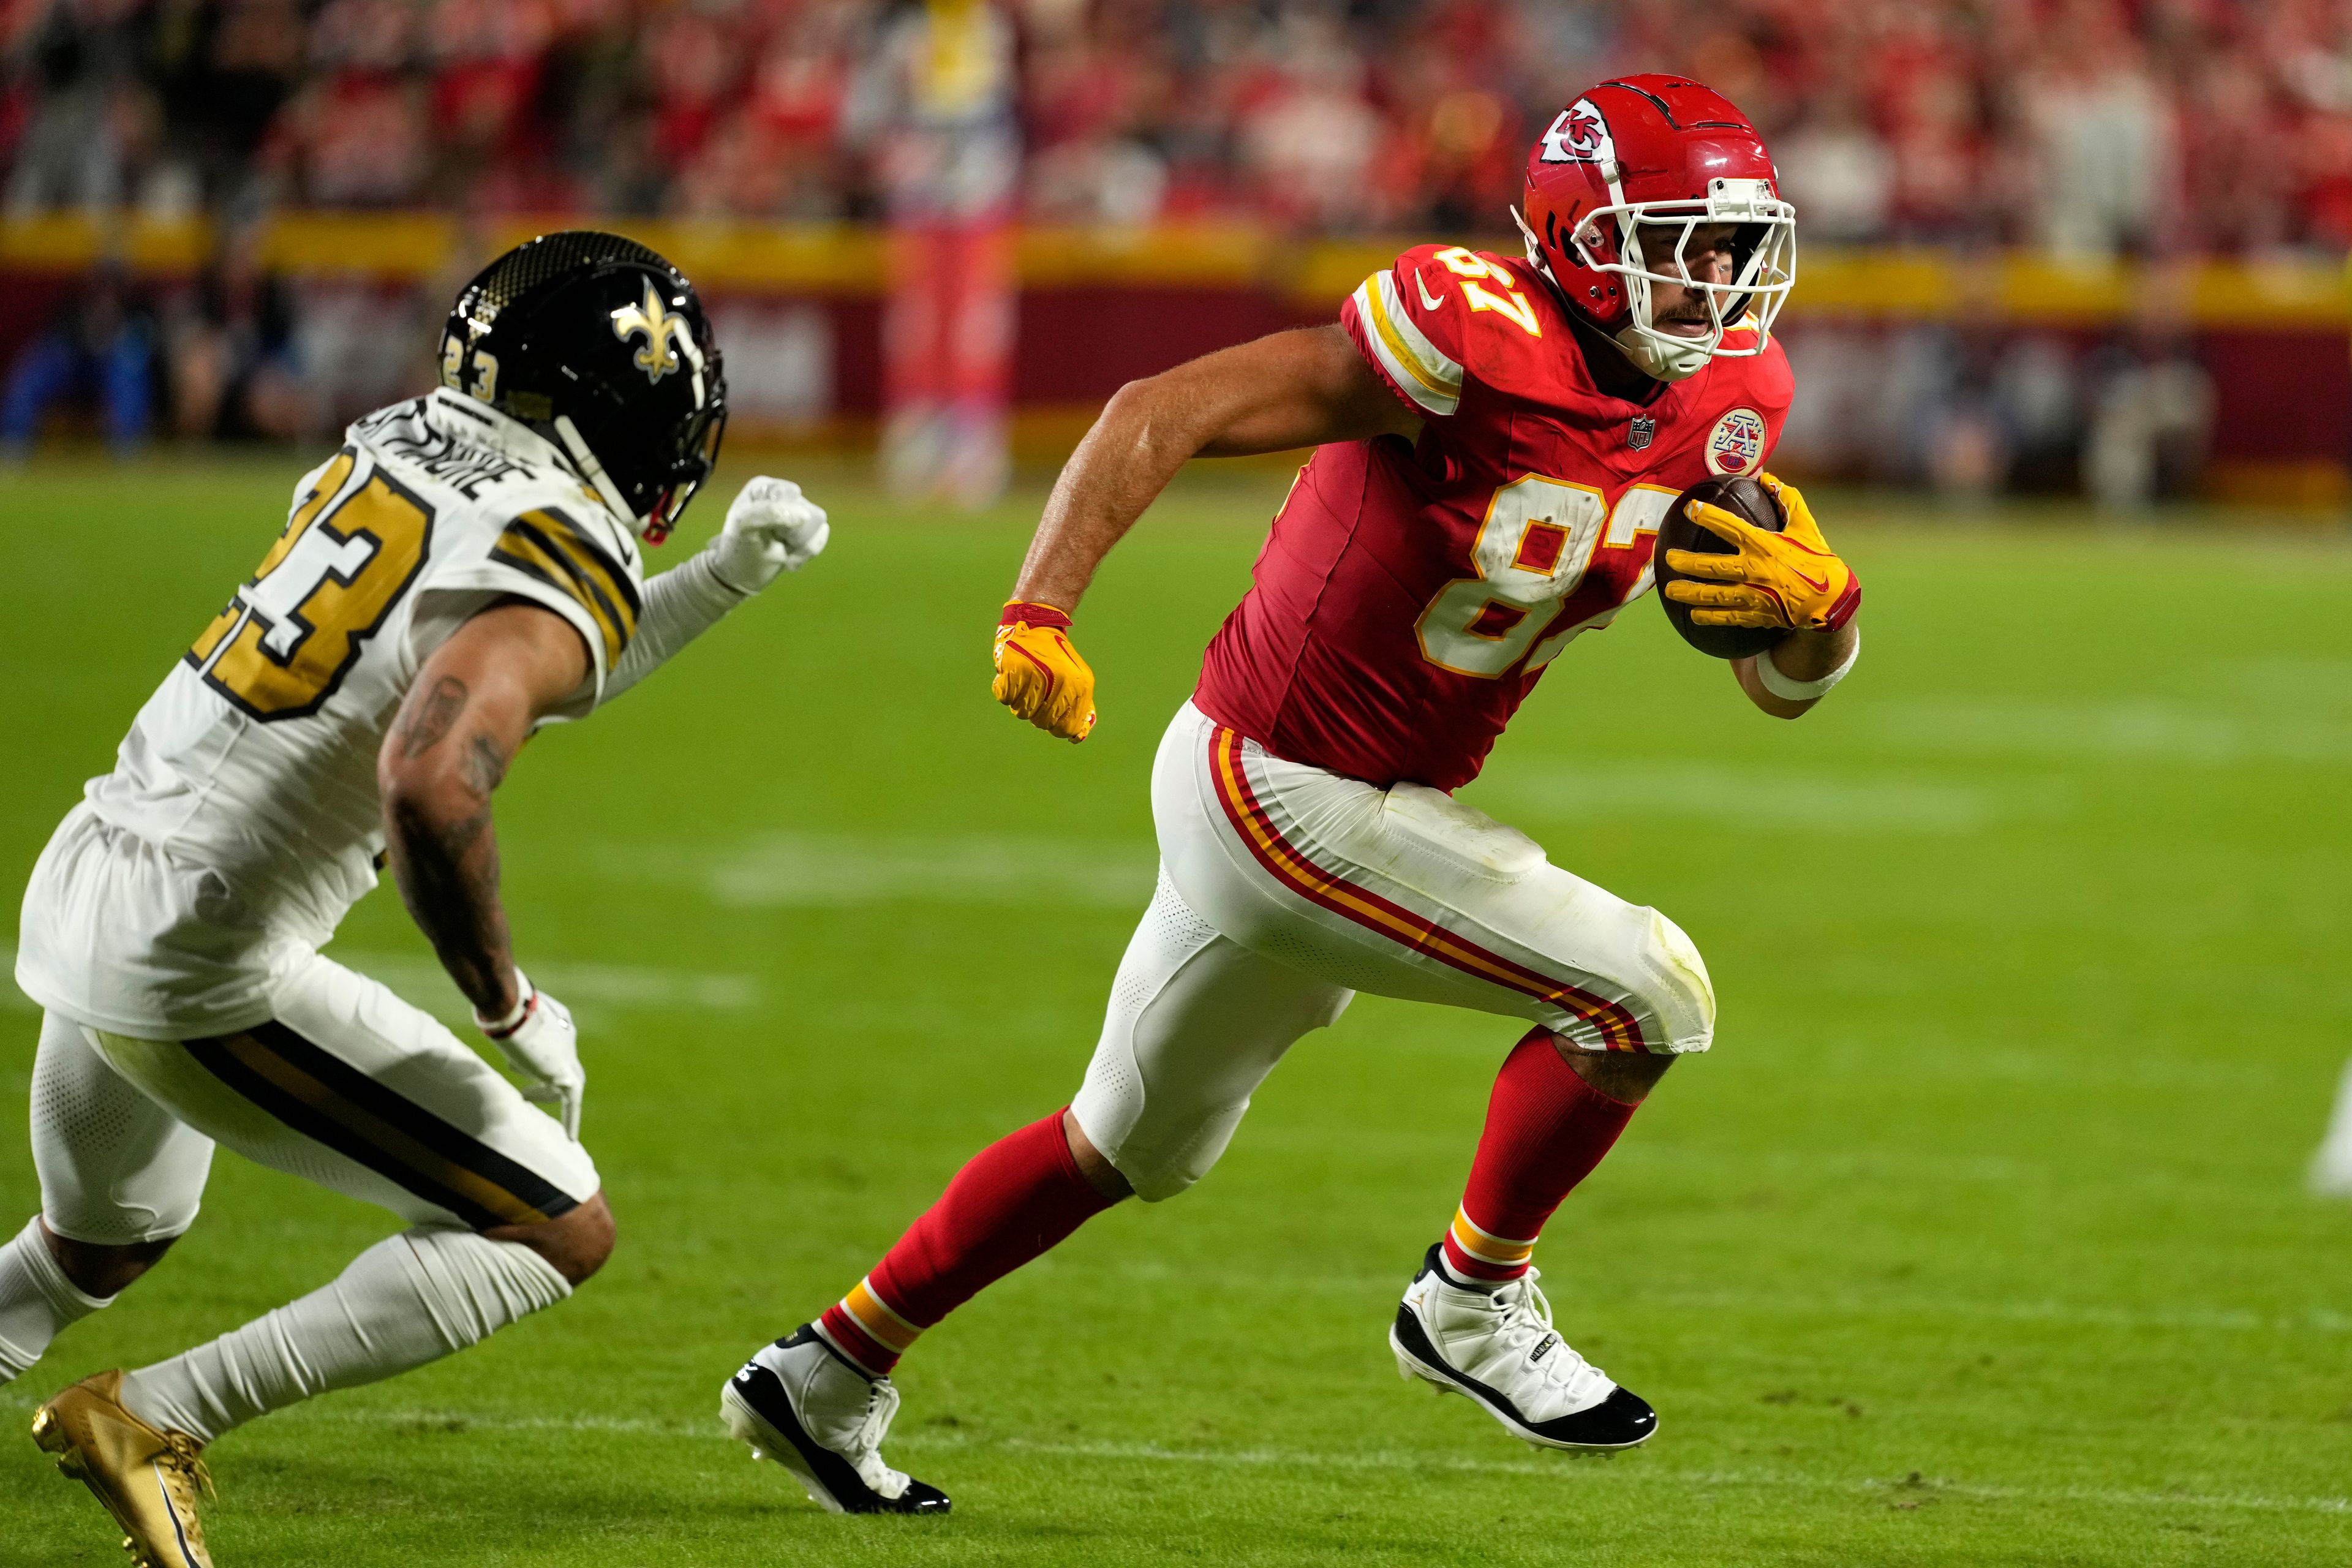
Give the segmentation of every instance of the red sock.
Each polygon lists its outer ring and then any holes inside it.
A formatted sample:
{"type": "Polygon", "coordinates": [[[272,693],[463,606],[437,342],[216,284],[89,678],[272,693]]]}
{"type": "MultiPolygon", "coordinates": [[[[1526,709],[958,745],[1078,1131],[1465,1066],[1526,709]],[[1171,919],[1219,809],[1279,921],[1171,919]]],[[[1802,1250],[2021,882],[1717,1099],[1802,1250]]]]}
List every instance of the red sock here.
{"type": "Polygon", "coordinates": [[[1507,1058],[1497,1078],[1462,1205],[1443,1245],[1445,1271],[1465,1281],[1507,1281],[1523,1276],[1543,1225],[1567,1195],[1601,1161],[1624,1129],[1636,1107],[1599,1093],[1560,1058],[1550,1032],[1538,1027],[1522,1039],[1507,1058]]]}
{"type": "Polygon", "coordinates": [[[1116,1201],[1098,1193],[1081,1174],[1063,1129],[1062,1110],[984,1148],[956,1174],[940,1198],[913,1224],[871,1273],[819,1320],[819,1329],[842,1352],[877,1376],[887,1374],[918,1335],[988,1285],[1048,1250],[1116,1201]]]}

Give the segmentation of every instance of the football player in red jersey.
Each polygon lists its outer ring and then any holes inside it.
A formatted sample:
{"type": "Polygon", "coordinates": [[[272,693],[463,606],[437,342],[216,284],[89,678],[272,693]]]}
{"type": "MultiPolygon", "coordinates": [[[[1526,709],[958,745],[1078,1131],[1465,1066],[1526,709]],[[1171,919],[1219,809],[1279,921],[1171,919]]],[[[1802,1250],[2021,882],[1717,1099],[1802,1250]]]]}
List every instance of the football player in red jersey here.
{"type": "MultiPolygon", "coordinates": [[[[730,1426],[836,1507],[887,1509],[907,1483],[877,1452],[898,1397],[887,1376],[918,1335],[962,1301],[1129,1194],[1157,1202],[1190,1187],[1223,1153],[1258,1085],[1298,1037],[1335,1020],[1359,989],[1508,1016],[1530,1025],[1502,1066],[1460,1207],[1406,1290],[1389,1337],[1402,1373],[1471,1396],[1515,1435],[1542,1447],[1613,1450],[1650,1437],[1655,1414],[1561,1342],[1528,1258],[1545,1220],[1608,1150],[1675,1057],[1709,1047],[1716,1005],[1700,955],[1674,923],[1558,868],[1525,836],[1454,800],[1539,675],[1578,635],[1604,626],[1651,585],[1654,538],[1676,494],[1707,476],[1760,476],[1791,398],[1791,374],[1769,327],[1792,278],[1792,215],[1754,127],[1722,97],[1690,80],[1647,75],[1598,85],[1557,118],[1528,158],[1525,260],[1433,245],[1413,248],[1358,289],[1335,325],[1274,335],[1123,388],[1060,476],[998,632],[996,696],[1024,719],[1075,742],[1093,726],[1092,676],[1070,643],[1070,614],[1102,558],[1188,458],[1314,447],[1256,563],[1254,585],[1209,647],[1198,689],[1166,732],[1151,783],[1162,866],[1156,894],[1118,968],[1100,1042],[1074,1103],[977,1154],[870,1274],[824,1316],[752,1358],[721,1396],[730,1426]]],[[[1673,592],[1701,623],[1778,627],[1782,640],[1733,669],[1755,706],[1784,719],[1806,712],[1854,663],[1859,589],[1793,489],[1767,479],[1788,516],[1777,535],[1695,502],[1693,518],[1733,546],[1724,554],[1675,553],[1673,592]]]]}

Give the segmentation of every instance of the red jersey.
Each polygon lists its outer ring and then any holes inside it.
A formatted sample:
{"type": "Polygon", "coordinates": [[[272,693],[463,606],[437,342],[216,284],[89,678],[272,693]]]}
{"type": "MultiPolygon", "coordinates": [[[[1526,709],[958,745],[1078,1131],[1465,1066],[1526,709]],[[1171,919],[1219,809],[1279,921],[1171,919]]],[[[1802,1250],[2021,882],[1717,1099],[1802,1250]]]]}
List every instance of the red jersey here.
{"type": "Polygon", "coordinates": [[[1367,279],[1341,310],[1341,321],[1378,375],[1425,419],[1416,445],[1393,436],[1319,447],[1294,482],[1254,569],[1254,585],[1208,647],[1194,701],[1206,714],[1286,759],[1384,785],[1407,780],[1450,791],[1475,777],[1498,734],[1553,658],[1579,633],[1601,626],[1651,586],[1654,534],[1675,495],[1708,475],[1753,475],[1764,468],[1791,398],[1792,376],[1777,342],[1754,357],[1720,358],[1643,406],[1602,393],[1593,382],[1564,305],[1520,261],[1426,245],[1367,279]]]}

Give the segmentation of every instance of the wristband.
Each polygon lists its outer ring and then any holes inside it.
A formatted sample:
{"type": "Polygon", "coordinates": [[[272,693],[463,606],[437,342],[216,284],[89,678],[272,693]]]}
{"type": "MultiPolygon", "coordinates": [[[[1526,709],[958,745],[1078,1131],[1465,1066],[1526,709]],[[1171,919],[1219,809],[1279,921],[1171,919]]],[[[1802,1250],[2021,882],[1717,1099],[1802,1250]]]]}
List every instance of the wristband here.
{"type": "Polygon", "coordinates": [[[1858,630],[1853,646],[1844,660],[1835,668],[1818,679],[1807,681],[1796,680],[1780,670],[1773,660],[1770,648],[1757,656],[1755,667],[1759,681],[1769,692],[1785,700],[1801,701],[1814,700],[1824,695],[1846,677],[1858,660],[1860,639],[1858,630]]]}
{"type": "Polygon", "coordinates": [[[1008,601],[1000,618],[1000,626],[1011,626],[1023,624],[1040,628],[1068,628],[1072,624],[1072,618],[1067,613],[1050,605],[1034,602],[1014,600],[1008,601]]]}
{"type": "Polygon", "coordinates": [[[495,1020],[484,1018],[478,1012],[475,1014],[476,1026],[495,1043],[510,1037],[529,1017],[535,1007],[538,994],[519,968],[512,972],[520,1000],[506,1016],[495,1020]]]}

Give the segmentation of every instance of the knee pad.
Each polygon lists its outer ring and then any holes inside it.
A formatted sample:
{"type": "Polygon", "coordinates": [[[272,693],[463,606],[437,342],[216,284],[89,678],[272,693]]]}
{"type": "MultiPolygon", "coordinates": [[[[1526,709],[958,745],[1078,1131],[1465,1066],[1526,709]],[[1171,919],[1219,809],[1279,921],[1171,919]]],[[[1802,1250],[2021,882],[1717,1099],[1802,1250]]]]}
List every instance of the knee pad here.
{"type": "Polygon", "coordinates": [[[1664,1049],[1677,1054],[1707,1050],[1711,1044],[1717,1009],[1710,978],[1696,945],[1676,924],[1654,910],[1644,909],[1648,929],[1643,950],[1643,999],[1665,1033],[1664,1049]]]}
{"type": "Polygon", "coordinates": [[[46,1016],[30,1086],[30,1141],[41,1190],[43,1217],[58,1235],[95,1246],[127,1246],[176,1238],[194,1225],[207,1181],[213,1149],[212,1142],[183,1124],[112,1070],[73,1022],[53,1013],[46,1016]]]}
{"type": "Polygon", "coordinates": [[[1142,1202],[1159,1203],[1181,1194],[1206,1175],[1225,1151],[1249,1106],[1247,1102],[1188,1117],[1188,1125],[1178,1127],[1152,1126],[1148,1120],[1135,1128],[1116,1153],[1103,1151],[1142,1202]]]}
{"type": "Polygon", "coordinates": [[[1165,1102],[1152,1103],[1131,1058],[1124,1051],[1098,1051],[1069,1110],[1089,1142],[1127,1181],[1136,1196],[1149,1204],[1166,1200],[1189,1188],[1209,1171],[1227,1145],[1247,1102],[1225,1114],[1173,1116],[1165,1102]]]}

